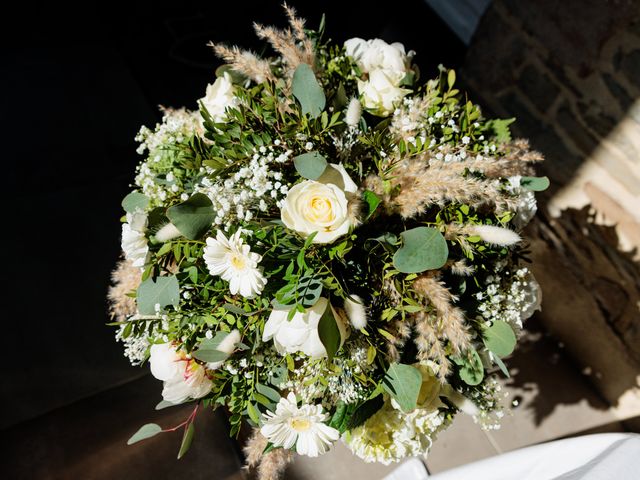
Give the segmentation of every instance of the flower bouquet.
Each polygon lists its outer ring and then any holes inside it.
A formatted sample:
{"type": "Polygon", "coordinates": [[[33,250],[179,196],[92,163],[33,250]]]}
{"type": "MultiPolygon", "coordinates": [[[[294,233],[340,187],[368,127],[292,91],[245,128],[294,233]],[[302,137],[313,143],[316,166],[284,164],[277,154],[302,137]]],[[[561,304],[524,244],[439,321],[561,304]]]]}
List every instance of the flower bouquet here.
{"type": "Polygon", "coordinates": [[[427,452],[437,435],[462,410],[486,428],[494,428],[502,415],[501,390],[495,374],[509,375],[502,359],[512,353],[523,321],[540,305],[539,288],[523,259],[520,232],[537,210],[533,192],[547,187],[547,179],[533,176],[532,165],[543,159],[522,140],[511,140],[508,120],[488,119],[455,88],[455,72],[441,68],[438,77],[421,84],[412,56],[401,44],[354,38],[339,46],[323,39],[323,26],[309,31],[291,8],[284,6],[291,26],[284,30],[256,25],[257,35],[269,43],[277,55],[266,59],[235,47],[212,45],[224,62],[195,111],[165,109],[162,122],[153,129],[143,127],[137,137],[144,158],[137,170],[134,189],[123,201],[122,248],[125,256],[115,271],[110,297],[117,334],[132,365],[149,363],[152,374],[164,383],[160,408],[192,402],[195,410],[179,427],[142,426],[129,443],[180,428],[184,432],[179,458],[187,451],[194,433],[193,422],[199,408],[224,408],[229,416],[231,435],[238,436],[243,425],[254,427],[246,448],[249,465],[257,465],[261,478],[276,478],[293,453],[320,456],[340,439],[364,461],[388,463],[427,452]]]}

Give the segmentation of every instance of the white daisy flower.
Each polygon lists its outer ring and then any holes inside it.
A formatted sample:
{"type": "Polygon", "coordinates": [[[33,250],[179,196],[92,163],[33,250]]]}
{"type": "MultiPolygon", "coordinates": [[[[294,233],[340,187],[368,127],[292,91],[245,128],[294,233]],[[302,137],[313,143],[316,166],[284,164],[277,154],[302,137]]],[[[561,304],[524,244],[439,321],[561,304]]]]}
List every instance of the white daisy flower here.
{"type": "Polygon", "coordinates": [[[147,228],[147,216],[143,213],[138,212],[134,213],[126,213],[127,222],[122,225],[121,247],[125,255],[125,258],[131,262],[132,266],[143,268],[147,259],[149,250],[145,233],[147,228]]]}
{"type": "Polygon", "coordinates": [[[337,430],[323,423],[328,419],[328,415],[322,412],[322,405],[303,405],[298,408],[295,395],[291,392],[286,398],[282,398],[277,405],[275,414],[270,411],[263,415],[263,425],[260,432],[275,446],[290,449],[295,445],[297,454],[313,457],[326,453],[332,444],[338,440],[340,434],[337,430]]]}
{"type": "Polygon", "coordinates": [[[207,245],[204,250],[204,259],[211,274],[216,275],[229,282],[230,292],[234,295],[238,293],[246,298],[252,298],[261,293],[267,282],[262,273],[262,268],[257,266],[263,257],[256,253],[251,253],[249,245],[245,245],[239,231],[228,238],[218,229],[215,239],[210,237],[206,239],[207,245]]]}

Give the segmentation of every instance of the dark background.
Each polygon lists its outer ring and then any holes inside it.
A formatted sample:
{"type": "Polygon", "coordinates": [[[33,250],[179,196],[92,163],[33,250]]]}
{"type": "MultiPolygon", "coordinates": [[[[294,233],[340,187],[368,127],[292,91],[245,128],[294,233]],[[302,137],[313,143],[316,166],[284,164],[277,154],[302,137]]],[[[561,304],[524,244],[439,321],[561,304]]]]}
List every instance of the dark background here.
{"type": "MultiPolygon", "coordinates": [[[[24,4],[21,11],[1,15],[0,115],[3,143],[2,160],[5,197],[2,253],[4,266],[2,271],[4,354],[0,401],[0,462],[9,478],[113,478],[116,472],[128,471],[127,478],[147,478],[153,467],[164,473],[154,478],[171,478],[177,439],[152,442],[154,453],[123,445],[139,425],[159,418],[153,407],[160,398],[161,383],[147,377],[147,368],[130,367],[113,338],[115,331],[107,326],[106,295],[111,270],[119,255],[121,200],[133,179],[135,166],[140,160],[133,139],[141,124],[152,126],[160,119],[157,105],[194,108],[219,64],[206,42],[223,42],[263,51],[252,32],[252,21],[285,26],[285,18],[278,1],[176,2],[167,7],[153,2],[131,2],[120,8],[111,3],[85,2],[77,11],[52,3],[47,8],[24,4]],[[150,467],[149,454],[165,463],[150,467]]],[[[327,36],[340,43],[353,36],[399,41],[419,53],[415,58],[425,78],[435,75],[439,62],[455,68],[461,61],[466,49],[422,0],[380,2],[318,1],[290,2],[314,29],[325,11],[327,36]]],[[[236,468],[236,446],[225,440],[223,418],[216,417],[203,427],[215,441],[196,438],[194,457],[205,459],[212,444],[223,450],[228,469],[236,468]]],[[[193,458],[187,467],[183,461],[180,473],[197,466],[193,458]]],[[[181,416],[172,412],[161,418],[168,421],[181,416]]]]}

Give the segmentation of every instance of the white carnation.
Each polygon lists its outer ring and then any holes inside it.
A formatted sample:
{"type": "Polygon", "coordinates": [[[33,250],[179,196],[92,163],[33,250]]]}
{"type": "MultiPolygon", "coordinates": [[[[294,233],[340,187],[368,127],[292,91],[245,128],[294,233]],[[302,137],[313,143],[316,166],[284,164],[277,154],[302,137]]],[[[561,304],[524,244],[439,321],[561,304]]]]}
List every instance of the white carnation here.
{"type": "Polygon", "coordinates": [[[145,235],[147,224],[147,215],[140,212],[126,214],[127,222],[122,225],[122,232],[121,247],[125,255],[125,258],[131,262],[132,266],[141,268],[145,265],[148,255],[149,250],[146,235],[145,235]]]}

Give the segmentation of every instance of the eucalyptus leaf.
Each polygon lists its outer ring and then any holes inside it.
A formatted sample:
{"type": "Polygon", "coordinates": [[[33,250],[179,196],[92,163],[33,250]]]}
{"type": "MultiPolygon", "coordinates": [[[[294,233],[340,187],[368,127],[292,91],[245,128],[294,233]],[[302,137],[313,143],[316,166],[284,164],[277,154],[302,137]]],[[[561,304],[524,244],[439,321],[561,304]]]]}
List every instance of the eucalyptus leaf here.
{"type": "Polygon", "coordinates": [[[522,187],[531,191],[544,191],[550,186],[550,182],[547,176],[541,177],[529,177],[525,176],[520,178],[520,184],[522,187]]]}
{"type": "Polygon", "coordinates": [[[281,398],[280,394],[274,389],[260,383],[256,383],[255,387],[257,392],[263,395],[270,400],[275,403],[279,402],[281,398]]]}
{"type": "Polygon", "coordinates": [[[139,312],[144,315],[152,315],[156,314],[155,306],[160,305],[160,311],[171,304],[174,308],[178,305],[180,294],[178,281],[175,275],[170,276],[158,277],[155,279],[149,278],[142,282],[137,290],[137,303],[139,312]]]}
{"type": "Polygon", "coordinates": [[[476,350],[472,349],[468,351],[467,356],[453,356],[452,359],[454,363],[460,367],[459,371],[460,377],[464,382],[471,386],[478,385],[484,377],[484,367],[481,359],[476,350]]]}
{"type": "Polygon", "coordinates": [[[228,353],[218,350],[218,348],[221,343],[227,336],[228,332],[219,331],[213,338],[203,340],[199,345],[197,350],[192,353],[193,357],[204,362],[220,362],[225,360],[229,357],[228,353]]]}
{"type": "Polygon", "coordinates": [[[318,82],[314,73],[310,65],[302,63],[295,70],[292,81],[292,92],[295,97],[300,103],[303,114],[309,114],[312,118],[316,118],[324,109],[326,102],[326,98],[323,90],[318,82]]]}
{"type": "Polygon", "coordinates": [[[137,210],[145,210],[149,203],[149,198],[143,194],[138,192],[134,191],[125,196],[121,204],[124,210],[128,213],[133,213],[137,210]]]}
{"type": "Polygon", "coordinates": [[[320,339],[326,350],[329,362],[331,362],[336,352],[339,350],[341,342],[341,337],[340,330],[337,324],[337,320],[334,316],[333,311],[330,304],[328,304],[318,324],[318,332],[320,339]]]}
{"type": "Polygon", "coordinates": [[[484,342],[487,348],[495,355],[499,357],[504,357],[510,355],[515,348],[517,341],[514,331],[509,324],[503,321],[497,320],[493,322],[493,324],[484,331],[484,342]]]}
{"type": "Polygon", "coordinates": [[[441,268],[446,262],[448,257],[448,247],[445,239],[438,229],[431,227],[418,227],[413,229],[407,230],[400,234],[403,241],[402,247],[398,249],[393,258],[393,264],[401,273],[419,273],[428,270],[441,268]]]}
{"type": "Polygon", "coordinates": [[[491,359],[492,357],[493,362],[498,366],[504,375],[508,378],[510,378],[510,374],[508,370],[508,369],[504,363],[497,355],[493,354],[492,353],[491,359]]]}
{"type": "Polygon", "coordinates": [[[146,439],[150,438],[162,432],[162,428],[158,425],[153,423],[142,425],[142,427],[127,441],[127,445],[131,445],[140,441],[146,439]]]}
{"type": "Polygon", "coordinates": [[[211,227],[215,219],[215,215],[211,200],[205,195],[201,193],[196,193],[183,203],[170,207],[167,211],[167,216],[180,233],[189,239],[194,240],[198,239],[204,235],[211,227]]]}
{"type": "Polygon", "coordinates": [[[190,422],[184,432],[182,440],[177,459],[182,459],[189,449],[192,443],[195,429],[193,422],[190,422]]]}
{"type": "Polygon", "coordinates": [[[404,412],[409,412],[416,408],[417,401],[420,389],[422,385],[422,375],[419,370],[410,365],[396,363],[392,363],[389,367],[383,380],[383,386],[388,393],[394,398],[404,412]]]}
{"type": "Polygon", "coordinates": [[[253,403],[249,402],[248,404],[247,402],[247,412],[250,418],[256,425],[260,425],[260,413],[258,409],[253,403]]]}
{"type": "Polygon", "coordinates": [[[161,410],[175,406],[181,405],[181,403],[175,403],[169,402],[165,400],[162,400],[156,405],[155,410],[161,410]]]}
{"type": "Polygon", "coordinates": [[[324,172],[328,164],[326,159],[316,151],[308,152],[297,156],[293,159],[296,170],[303,177],[312,180],[317,180],[324,172]]]}

